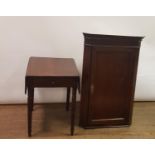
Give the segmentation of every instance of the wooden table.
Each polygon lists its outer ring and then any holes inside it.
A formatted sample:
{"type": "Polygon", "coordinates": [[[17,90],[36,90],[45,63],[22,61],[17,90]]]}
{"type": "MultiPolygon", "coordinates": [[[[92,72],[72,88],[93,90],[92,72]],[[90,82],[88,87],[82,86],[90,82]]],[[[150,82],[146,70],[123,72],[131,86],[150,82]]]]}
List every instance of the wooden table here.
{"type": "Polygon", "coordinates": [[[27,68],[27,70],[25,78],[25,93],[26,93],[28,89],[28,101],[27,99],[28,107],[28,136],[31,136],[32,124],[32,116],[34,97],[34,88],[39,87],[66,87],[67,89],[66,110],[70,109],[69,108],[70,88],[72,88],[72,95],[71,114],[71,135],[75,134],[74,133],[74,120],[75,116],[76,98],[76,92],[78,87],[79,89],[80,85],[80,79],[79,74],[74,61],[72,58],[58,58],[38,57],[30,57],[27,68]]]}

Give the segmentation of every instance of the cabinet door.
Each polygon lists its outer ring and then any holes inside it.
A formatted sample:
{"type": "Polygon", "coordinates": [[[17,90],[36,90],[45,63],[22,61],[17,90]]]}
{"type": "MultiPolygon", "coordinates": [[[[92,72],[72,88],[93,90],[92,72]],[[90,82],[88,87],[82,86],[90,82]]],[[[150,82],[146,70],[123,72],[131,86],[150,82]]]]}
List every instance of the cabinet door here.
{"type": "Polygon", "coordinates": [[[119,47],[93,47],[92,54],[91,78],[90,93],[90,97],[89,116],[88,121],[90,125],[123,125],[128,125],[130,121],[130,117],[132,110],[132,101],[134,93],[135,82],[137,66],[138,56],[138,49],[136,48],[119,47]]]}

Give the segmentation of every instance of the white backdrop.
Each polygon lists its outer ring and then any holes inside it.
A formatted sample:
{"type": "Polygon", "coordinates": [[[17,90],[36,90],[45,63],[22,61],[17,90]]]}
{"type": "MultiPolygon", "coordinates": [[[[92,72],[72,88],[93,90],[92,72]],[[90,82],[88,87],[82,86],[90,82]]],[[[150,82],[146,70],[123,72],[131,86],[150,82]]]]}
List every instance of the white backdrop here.
{"type": "MultiPolygon", "coordinates": [[[[81,76],[83,57],[83,32],[104,34],[145,36],[141,46],[136,88],[135,100],[144,100],[149,101],[155,100],[155,17],[0,17],[0,103],[22,103],[26,102],[26,96],[24,93],[24,80],[27,63],[30,56],[70,57],[73,57],[75,60],[79,71],[81,76]]],[[[65,90],[60,88],[54,89],[49,88],[45,89],[36,89],[35,94],[35,102],[60,102],[64,101],[66,95],[65,90]]]]}

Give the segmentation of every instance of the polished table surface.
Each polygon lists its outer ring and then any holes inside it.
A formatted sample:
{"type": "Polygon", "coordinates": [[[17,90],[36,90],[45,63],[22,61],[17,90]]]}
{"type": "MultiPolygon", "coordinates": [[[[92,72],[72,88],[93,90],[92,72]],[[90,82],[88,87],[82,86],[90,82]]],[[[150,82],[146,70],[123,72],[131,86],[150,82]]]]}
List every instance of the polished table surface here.
{"type": "Polygon", "coordinates": [[[78,71],[75,64],[74,59],[70,58],[58,58],[40,57],[30,57],[27,69],[26,76],[55,76],[66,77],[64,76],[71,77],[78,77],[79,75],[78,71]]]}
{"type": "Polygon", "coordinates": [[[25,79],[25,91],[26,93],[28,89],[28,136],[31,136],[32,124],[32,115],[34,99],[34,88],[39,87],[65,87],[67,88],[66,107],[67,112],[69,109],[70,92],[70,88],[72,88],[72,94],[71,115],[71,135],[75,134],[74,133],[74,124],[75,112],[76,96],[76,92],[78,88],[80,91],[80,79],[78,71],[75,64],[74,59],[70,58],[60,58],[40,57],[30,57],[27,68],[25,79]]]}

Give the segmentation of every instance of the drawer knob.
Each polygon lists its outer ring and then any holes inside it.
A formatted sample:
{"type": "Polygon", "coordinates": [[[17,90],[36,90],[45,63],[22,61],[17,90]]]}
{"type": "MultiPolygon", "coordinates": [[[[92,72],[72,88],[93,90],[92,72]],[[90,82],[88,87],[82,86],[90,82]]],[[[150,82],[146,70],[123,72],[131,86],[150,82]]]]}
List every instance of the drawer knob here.
{"type": "Polygon", "coordinates": [[[52,82],[53,86],[55,83],[53,80],[52,82]]]}

